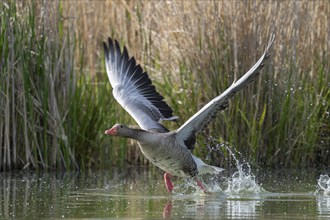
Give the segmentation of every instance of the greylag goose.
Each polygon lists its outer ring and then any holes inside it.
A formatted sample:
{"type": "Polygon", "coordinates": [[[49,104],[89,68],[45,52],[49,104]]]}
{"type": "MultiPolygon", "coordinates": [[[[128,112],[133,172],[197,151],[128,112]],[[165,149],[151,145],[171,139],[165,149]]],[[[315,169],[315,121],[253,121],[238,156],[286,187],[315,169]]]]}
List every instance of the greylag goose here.
{"type": "Polygon", "coordinates": [[[197,176],[201,174],[210,173],[219,173],[224,169],[206,164],[202,160],[191,153],[194,148],[196,140],[196,135],[202,131],[214,118],[218,112],[227,108],[229,99],[238,91],[242,89],[255,79],[263,68],[269,55],[269,50],[273,42],[275,36],[272,35],[266,48],[263,54],[254,66],[220,95],[216,97],[191,117],[180,127],[176,130],[170,131],[160,123],[164,120],[174,121],[178,118],[172,115],[172,110],[161,95],[156,90],[147,74],[136,62],[135,57],[129,57],[126,47],[121,51],[119,43],[116,40],[108,39],[108,44],[103,42],[105,57],[106,70],[111,85],[113,89],[112,93],[114,97],[123,108],[132,116],[141,129],[130,128],[120,124],[116,124],[112,128],[105,131],[106,135],[118,136],[137,140],[141,151],[146,158],[156,166],[165,171],[164,178],[166,188],[170,193],[173,189],[173,185],[170,178],[172,175],[176,176],[193,178],[197,181],[197,185],[204,191],[207,191],[197,176]]]}

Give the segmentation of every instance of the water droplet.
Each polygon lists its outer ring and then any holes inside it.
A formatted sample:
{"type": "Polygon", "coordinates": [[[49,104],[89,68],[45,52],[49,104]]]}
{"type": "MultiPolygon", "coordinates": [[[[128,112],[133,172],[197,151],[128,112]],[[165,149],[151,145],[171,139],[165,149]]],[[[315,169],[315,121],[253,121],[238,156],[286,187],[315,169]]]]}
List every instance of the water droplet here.
{"type": "Polygon", "coordinates": [[[318,187],[315,193],[316,194],[326,196],[330,196],[330,179],[329,175],[320,175],[320,177],[318,181],[318,187]]]}

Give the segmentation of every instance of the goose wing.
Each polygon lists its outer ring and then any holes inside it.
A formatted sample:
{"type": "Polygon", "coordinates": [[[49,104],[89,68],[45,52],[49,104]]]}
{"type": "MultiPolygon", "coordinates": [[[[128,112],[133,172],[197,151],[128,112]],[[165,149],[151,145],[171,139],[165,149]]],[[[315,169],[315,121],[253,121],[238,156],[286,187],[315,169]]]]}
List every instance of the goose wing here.
{"type": "Polygon", "coordinates": [[[121,51],[119,43],[109,38],[108,43],[104,42],[103,43],[105,55],[105,61],[107,74],[111,85],[113,89],[113,96],[118,102],[134,119],[143,130],[154,130],[160,132],[164,132],[168,131],[160,122],[163,120],[174,120],[177,118],[172,115],[172,110],[163,99],[165,99],[156,90],[151,81],[147,73],[143,71],[140,65],[137,65],[134,57],[129,57],[126,47],[121,51]]]}
{"type": "Polygon", "coordinates": [[[187,146],[188,149],[193,149],[193,145],[195,142],[195,135],[200,132],[215,118],[217,113],[222,110],[226,109],[228,105],[228,99],[232,97],[236,92],[242,89],[253,81],[257,77],[264,66],[266,61],[269,56],[269,50],[274,40],[275,36],[276,35],[272,35],[266,48],[263,54],[254,66],[237,81],[235,82],[227,89],[220,95],[216,97],[212,100],[196,113],[177,130],[176,138],[178,142],[187,146]]]}

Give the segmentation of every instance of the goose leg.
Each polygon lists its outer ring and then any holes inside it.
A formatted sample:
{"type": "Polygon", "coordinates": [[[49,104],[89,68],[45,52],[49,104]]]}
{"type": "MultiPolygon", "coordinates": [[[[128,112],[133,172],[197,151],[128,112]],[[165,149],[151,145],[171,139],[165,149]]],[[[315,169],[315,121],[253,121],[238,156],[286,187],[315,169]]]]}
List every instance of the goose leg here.
{"type": "Polygon", "coordinates": [[[172,192],[172,191],[174,187],[170,179],[170,175],[171,176],[169,173],[165,173],[164,175],[164,179],[166,188],[168,191],[168,192],[172,192]]]}
{"type": "Polygon", "coordinates": [[[197,184],[202,190],[204,193],[207,193],[207,191],[203,183],[196,177],[194,179],[196,180],[197,184]]]}

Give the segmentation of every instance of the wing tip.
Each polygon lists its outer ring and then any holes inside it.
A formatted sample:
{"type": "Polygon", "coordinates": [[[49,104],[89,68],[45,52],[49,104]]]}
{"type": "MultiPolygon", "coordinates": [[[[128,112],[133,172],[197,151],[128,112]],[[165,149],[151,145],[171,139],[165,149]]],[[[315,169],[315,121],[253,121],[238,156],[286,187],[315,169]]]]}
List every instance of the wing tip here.
{"type": "Polygon", "coordinates": [[[103,44],[103,47],[106,60],[107,59],[109,59],[109,53],[108,44],[107,46],[106,42],[101,43],[103,44]]]}
{"type": "Polygon", "coordinates": [[[275,35],[273,32],[270,37],[269,41],[265,50],[266,57],[268,57],[268,53],[275,39],[275,35]]]}

